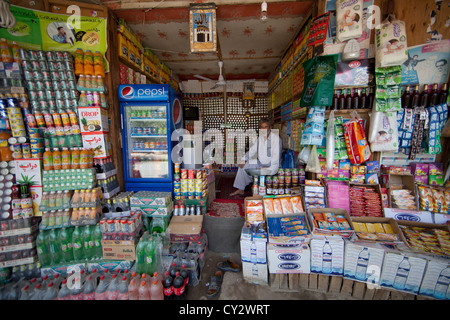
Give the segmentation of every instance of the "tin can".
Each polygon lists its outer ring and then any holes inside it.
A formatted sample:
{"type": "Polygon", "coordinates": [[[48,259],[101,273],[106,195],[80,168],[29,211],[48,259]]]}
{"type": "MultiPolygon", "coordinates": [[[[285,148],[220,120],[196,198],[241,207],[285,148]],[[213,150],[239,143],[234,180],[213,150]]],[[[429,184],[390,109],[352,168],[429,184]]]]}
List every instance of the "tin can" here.
{"type": "MultiPolygon", "coordinates": [[[[67,77],[67,76],[66,72],[62,71],[59,71],[59,79],[62,80],[69,80],[67,77]]],[[[71,80],[73,80],[72,78],[71,80]]]]}
{"type": "Polygon", "coordinates": [[[108,219],[107,222],[106,226],[107,232],[115,232],[115,225],[113,219],[108,219]]]}
{"type": "Polygon", "coordinates": [[[114,218],[114,224],[115,232],[120,232],[121,228],[121,220],[120,218],[116,218],[115,220],[114,218]]]}
{"type": "Polygon", "coordinates": [[[32,60],[37,60],[38,58],[37,51],[35,50],[28,50],[29,59],[32,60]]]}
{"type": "Polygon", "coordinates": [[[128,229],[127,219],[125,218],[123,218],[120,220],[121,230],[124,233],[129,233],[129,227],[128,229]]]}
{"type": "Polygon", "coordinates": [[[24,71],[25,70],[33,70],[31,61],[27,59],[28,60],[23,60],[21,61],[21,65],[24,71]]]}
{"type": "Polygon", "coordinates": [[[183,179],[187,179],[188,177],[187,169],[181,169],[181,177],[182,181],[183,179]]]}
{"type": "Polygon", "coordinates": [[[99,223],[100,225],[100,229],[101,233],[106,233],[107,231],[107,220],[106,218],[102,218],[99,223]]]}
{"type": "Polygon", "coordinates": [[[71,61],[73,60],[72,55],[69,51],[63,51],[61,52],[62,58],[63,60],[67,61],[71,61]]]}
{"type": "Polygon", "coordinates": [[[194,199],[201,200],[202,198],[202,192],[200,191],[195,191],[194,194],[194,199]]]}
{"type": "Polygon", "coordinates": [[[50,75],[52,80],[59,80],[57,81],[61,80],[60,75],[61,74],[57,71],[50,71],[50,75]]]}
{"type": "Polygon", "coordinates": [[[74,69],[74,66],[72,62],[68,60],[64,60],[63,62],[63,66],[65,70],[70,71],[74,69]]]}
{"type": "Polygon", "coordinates": [[[42,80],[51,80],[50,72],[47,70],[42,70],[41,72],[42,80]]]}
{"type": "Polygon", "coordinates": [[[60,51],[54,51],[54,60],[57,61],[62,61],[64,58],[64,56],[62,52],[60,51]]]}
{"type": "Polygon", "coordinates": [[[22,150],[22,154],[23,158],[31,158],[31,148],[29,143],[23,143],[21,146],[22,150]]]}
{"type": "Polygon", "coordinates": [[[70,89],[68,90],[69,94],[69,98],[73,99],[77,99],[78,97],[78,91],[75,89],[70,89]]]}
{"type": "Polygon", "coordinates": [[[76,83],[77,82],[73,80],[69,80],[65,82],[65,89],[74,89],[76,90],[77,88],[76,83]]]}
{"type": "Polygon", "coordinates": [[[191,169],[189,169],[188,172],[188,179],[194,179],[195,177],[195,170],[191,169]]]}
{"type": "Polygon", "coordinates": [[[29,80],[31,81],[27,81],[27,89],[30,90],[37,90],[37,86],[35,81],[29,80]]]}
{"type": "Polygon", "coordinates": [[[24,77],[25,79],[29,81],[30,80],[34,80],[34,78],[33,71],[31,70],[25,70],[23,71],[24,77]]]}
{"type": "Polygon", "coordinates": [[[30,56],[28,50],[24,49],[25,48],[20,48],[19,51],[19,56],[21,60],[30,60],[30,56]]]}
{"type": "Polygon", "coordinates": [[[51,90],[45,90],[45,98],[50,101],[50,100],[54,100],[55,98],[55,93],[56,95],[55,91],[51,90]]]}
{"type": "Polygon", "coordinates": [[[128,218],[127,225],[128,223],[128,229],[130,233],[134,233],[136,229],[135,219],[133,218],[128,218]]]}
{"type": "Polygon", "coordinates": [[[47,62],[48,61],[42,60],[38,60],[39,68],[39,70],[49,70],[49,68],[47,62]]]}
{"type": "Polygon", "coordinates": [[[195,170],[195,179],[202,179],[203,177],[203,170],[195,170]]]}
{"type": "Polygon", "coordinates": [[[45,54],[46,60],[50,62],[50,61],[54,61],[55,60],[54,53],[53,51],[46,51],[45,54]]]}
{"type": "Polygon", "coordinates": [[[39,50],[36,52],[36,56],[38,60],[45,60],[46,58],[45,52],[43,50],[39,50]]]}
{"type": "Polygon", "coordinates": [[[40,71],[39,62],[38,60],[30,60],[31,68],[31,69],[33,72],[38,71],[40,71]]]}
{"type": "Polygon", "coordinates": [[[16,98],[7,98],[7,107],[12,108],[19,108],[19,106],[18,99],[16,98]]]}

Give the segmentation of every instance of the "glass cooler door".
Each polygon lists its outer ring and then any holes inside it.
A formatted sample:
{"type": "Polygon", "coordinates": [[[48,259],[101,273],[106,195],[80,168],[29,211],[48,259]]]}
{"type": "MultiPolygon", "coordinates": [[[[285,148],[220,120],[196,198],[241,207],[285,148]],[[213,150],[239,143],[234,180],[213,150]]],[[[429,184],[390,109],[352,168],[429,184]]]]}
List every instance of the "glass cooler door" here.
{"type": "Polygon", "coordinates": [[[124,109],[127,132],[128,175],[130,178],[159,179],[165,179],[169,178],[169,163],[168,136],[167,105],[162,105],[132,106],[128,105],[124,109]]]}

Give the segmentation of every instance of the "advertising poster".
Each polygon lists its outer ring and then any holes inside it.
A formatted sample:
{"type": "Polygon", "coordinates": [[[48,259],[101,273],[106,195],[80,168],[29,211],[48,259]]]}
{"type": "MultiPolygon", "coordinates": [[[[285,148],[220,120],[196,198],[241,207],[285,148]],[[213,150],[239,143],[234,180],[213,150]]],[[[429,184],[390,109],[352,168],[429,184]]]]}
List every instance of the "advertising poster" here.
{"type": "MultiPolygon", "coordinates": [[[[8,40],[17,42],[20,47],[32,50],[57,51],[65,51],[74,52],[78,47],[84,51],[89,50],[93,52],[98,51],[104,55],[107,49],[107,34],[106,30],[107,26],[106,19],[102,18],[77,16],[65,14],[58,14],[28,9],[11,5],[10,9],[17,21],[16,25],[12,28],[7,29],[3,28],[0,29],[0,37],[8,40]]],[[[109,71],[109,66],[105,58],[105,71],[109,71]]]]}
{"type": "Polygon", "coordinates": [[[419,84],[421,87],[426,84],[432,84],[437,83],[440,85],[447,82],[449,74],[450,54],[450,40],[442,40],[444,41],[433,42],[408,48],[408,60],[403,63],[402,68],[402,85],[412,85],[419,84]]]}

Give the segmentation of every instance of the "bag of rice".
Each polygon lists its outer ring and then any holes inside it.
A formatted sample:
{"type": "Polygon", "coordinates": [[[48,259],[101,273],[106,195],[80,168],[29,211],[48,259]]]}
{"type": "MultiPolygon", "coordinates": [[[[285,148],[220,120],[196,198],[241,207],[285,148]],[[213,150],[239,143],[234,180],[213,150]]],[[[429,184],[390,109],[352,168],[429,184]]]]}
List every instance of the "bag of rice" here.
{"type": "Polygon", "coordinates": [[[393,16],[389,16],[382,24],[378,26],[375,33],[376,41],[376,68],[381,67],[386,67],[400,65],[408,59],[407,41],[405,23],[404,21],[398,20],[393,16]]]}
{"type": "Polygon", "coordinates": [[[336,36],[339,42],[343,42],[351,39],[355,39],[361,37],[363,33],[363,0],[336,0],[336,23],[337,29],[336,36]]]}

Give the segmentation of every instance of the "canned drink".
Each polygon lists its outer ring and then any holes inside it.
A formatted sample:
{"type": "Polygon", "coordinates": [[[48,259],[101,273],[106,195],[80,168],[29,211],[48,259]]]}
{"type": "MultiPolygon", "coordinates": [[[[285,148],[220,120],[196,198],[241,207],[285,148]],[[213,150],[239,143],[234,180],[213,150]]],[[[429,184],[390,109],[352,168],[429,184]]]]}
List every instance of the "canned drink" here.
{"type": "Polygon", "coordinates": [[[23,158],[31,158],[31,148],[29,143],[23,143],[21,147],[22,147],[22,154],[23,158]]]}
{"type": "Polygon", "coordinates": [[[63,53],[60,51],[54,51],[54,55],[55,61],[62,61],[64,58],[63,53]]]}
{"type": "Polygon", "coordinates": [[[136,229],[135,220],[134,218],[128,218],[127,225],[128,223],[128,229],[130,233],[134,233],[136,229]]]}
{"type": "Polygon", "coordinates": [[[7,98],[7,106],[10,108],[19,108],[19,104],[17,98],[7,98]]]}
{"type": "Polygon", "coordinates": [[[41,73],[42,79],[45,80],[49,80],[51,79],[50,72],[47,70],[42,70],[41,73]]]}
{"type": "Polygon", "coordinates": [[[115,232],[120,232],[121,228],[121,224],[120,223],[121,219],[120,218],[116,218],[115,220],[114,218],[114,224],[115,232]]]}
{"type": "Polygon", "coordinates": [[[51,90],[45,90],[45,96],[48,101],[56,99],[55,98],[55,91],[51,90]]]}
{"type": "Polygon", "coordinates": [[[30,60],[23,60],[21,61],[21,65],[23,69],[24,70],[33,70],[32,64],[30,60]]]}
{"type": "Polygon", "coordinates": [[[45,90],[46,88],[43,81],[41,80],[37,80],[35,81],[35,85],[36,89],[34,90],[45,90]]]}
{"type": "Polygon", "coordinates": [[[57,81],[61,80],[60,75],[61,74],[57,71],[51,71],[50,74],[52,80],[59,80],[57,81]]]}
{"type": "Polygon", "coordinates": [[[69,98],[73,99],[77,99],[78,97],[78,91],[75,89],[70,89],[69,92],[69,98]]]}
{"type": "Polygon", "coordinates": [[[54,61],[55,59],[54,52],[52,51],[46,51],[45,54],[46,60],[50,62],[50,61],[54,61]]]}
{"type": "Polygon", "coordinates": [[[36,90],[37,88],[36,82],[34,81],[27,81],[27,89],[30,90],[36,90]]]}
{"type": "Polygon", "coordinates": [[[62,58],[63,60],[67,61],[71,61],[73,60],[72,55],[69,51],[63,51],[61,52],[62,58]]]}
{"type": "Polygon", "coordinates": [[[102,233],[106,233],[107,231],[107,220],[106,218],[102,218],[100,221],[100,229],[102,233]]]}
{"type": "Polygon", "coordinates": [[[24,73],[24,78],[29,81],[30,80],[34,80],[34,77],[32,69],[28,69],[30,70],[24,70],[23,75],[24,73]]]}
{"type": "Polygon", "coordinates": [[[36,50],[28,50],[29,58],[31,60],[36,60],[38,59],[37,52],[36,50]]]}
{"type": "Polygon", "coordinates": [[[25,48],[20,48],[19,51],[19,56],[21,60],[29,60],[30,58],[30,56],[28,50],[24,49],[25,48]]]}
{"type": "Polygon", "coordinates": [[[62,80],[74,80],[72,79],[68,79],[66,72],[62,71],[59,71],[59,79],[62,80]]]}
{"type": "Polygon", "coordinates": [[[36,56],[38,60],[45,60],[46,58],[45,52],[43,50],[39,50],[36,52],[36,56]]]}
{"type": "Polygon", "coordinates": [[[106,227],[107,231],[108,232],[115,232],[115,227],[113,219],[108,219],[107,222],[107,226],[106,224],[107,228],[106,227]]]}
{"type": "Polygon", "coordinates": [[[120,222],[121,227],[121,231],[125,233],[129,233],[129,227],[128,229],[127,219],[121,219],[120,222]]]}
{"type": "MultiPolygon", "coordinates": [[[[63,62],[63,66],[65,70],[70,71],[74,69],[74,66],[72,62],[68,60],[64,60],[63,62]]],[[[71,80],[73,80],[72,78],[71,80]]]]}
{"type": "Polygon", "coordinates": [[[38,60],[39,68],[39,70],[48,70],[49,68],[47,62],[48,61],[42,60],[38,60]]]}
{"type": "Polygon", "coordinates": [[[31,68],[31,70],[33,71],[33,75],[34,77],[34,72],[36,71],[40,71],[39,62],[38,60],[30,60],[31,68]]]}
{"type": "Polygon", "coordinates": [[[71,80],[67,81],[65,83],[66,88],[69,89],[75,89],[75,90],[77,89],[76,82],[77,81],[71,80]]]}
{"type": "Polygon", "coordinates": [[[56,100],[60,100],[64,99],[63,95],[63,91],[61,90],[55,90],[54,93],[54,97],[56,100]]]}

